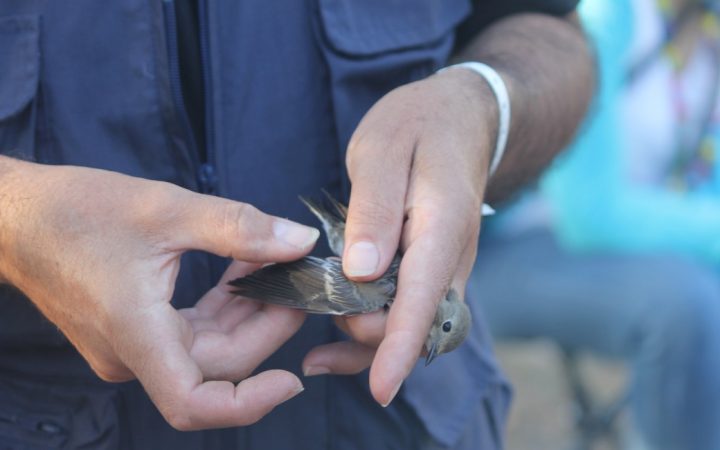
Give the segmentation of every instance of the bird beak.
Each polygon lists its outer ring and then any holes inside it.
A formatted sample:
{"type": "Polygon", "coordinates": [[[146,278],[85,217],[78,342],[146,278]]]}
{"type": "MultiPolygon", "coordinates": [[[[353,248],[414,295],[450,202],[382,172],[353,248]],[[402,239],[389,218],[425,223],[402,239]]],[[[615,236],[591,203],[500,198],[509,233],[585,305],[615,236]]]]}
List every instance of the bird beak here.
{"type": "Polygon", "coordinates": [[[434,360],[437,355],[437,345],[435,342],[431,347],[426,357],[425,365],[426,367],[434,360]]]}

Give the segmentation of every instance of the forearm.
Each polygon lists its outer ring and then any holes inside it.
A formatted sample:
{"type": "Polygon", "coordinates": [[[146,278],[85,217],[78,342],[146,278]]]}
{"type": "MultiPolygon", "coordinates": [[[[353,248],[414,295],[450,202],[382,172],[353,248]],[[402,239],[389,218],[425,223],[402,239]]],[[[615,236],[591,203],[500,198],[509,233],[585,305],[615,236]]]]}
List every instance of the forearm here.
{"type": "Polygon", "coordinates": [[[501,74],[508,88],[512,111],[510,135],[502,162],[487,188],[486,199],[492,203],[505,199],[521,186],[534,179],[559,151],[568,144],[585,113],[591,98],[594,81],[593,63],[585,37],[573,17],[564,19],[540,14],[519,14],[499,21],[479,35],[456,56],[458,61],[477,60],[489,64],[501,74]]]}
{"type": "Polygon", "coordinates": [[[17,184],[20,182],[18,172],[22,163],[14,159],[0,155],[0,284],[8,282],[10,268],[7,263],[10,250],[9,245],[12,240],[14,218],[22,200],[15,194],[18,190],[17,184]]]}

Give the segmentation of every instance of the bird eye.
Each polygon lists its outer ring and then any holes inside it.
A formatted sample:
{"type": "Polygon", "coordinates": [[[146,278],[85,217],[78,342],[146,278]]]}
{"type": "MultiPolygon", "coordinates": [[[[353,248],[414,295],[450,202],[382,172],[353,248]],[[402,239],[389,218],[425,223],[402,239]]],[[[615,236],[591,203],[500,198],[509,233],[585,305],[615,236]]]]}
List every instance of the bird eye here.
{"type": "Polygon", "coordinates": [[[442,328],[444,332],[450,332],[452,328],[452,325],[451,321],[447,321],[442,324],[442,328]]]}

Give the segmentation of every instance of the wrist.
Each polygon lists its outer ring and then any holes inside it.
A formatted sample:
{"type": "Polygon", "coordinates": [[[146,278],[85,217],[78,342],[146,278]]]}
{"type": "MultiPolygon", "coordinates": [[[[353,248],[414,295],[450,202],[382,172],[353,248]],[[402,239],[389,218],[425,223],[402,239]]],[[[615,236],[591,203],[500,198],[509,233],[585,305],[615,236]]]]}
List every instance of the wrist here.
{"type": "Polygon", "coordinates": [[[496,103],[496,116],[497,120],[496,137],[489,169],[489,177],[491,178],[497,170],[503,158],[508,140],[510,130],[511,114],[510,91],[504,78],[492,67],[484,63],[473,61],[469,61],[450,66],[440,71],[453,70],[463,70],[466,72],[471,72],[479,78],[483,79],[492,92],[496,103]]]}
{"type": "Polygon", "coordinates": [[[13,256],[16,252],[13,248],[13,244],[23,223],[28,223],[22,217],[22,212],[26,210],[30,195],[28,191],[30,183],[37,178],[32,173],[32,168],[37,165],[0,155],[0,283],[6,283],[14,284],[13,256]]]}
{"type": "Polygon", "coordinates": [[[435,76],[447,83],[452,85],[455,90],[460,93],[474,129],[472,133],[475,137],[481,159],[482,178],[487,181],[490,175],[489,171],[498,135],[499,119],[499,108],[493,92],[488,83],[481,77],[469,70],[458,67],[449,66],[446,70],[439,71],[435,76]]]}

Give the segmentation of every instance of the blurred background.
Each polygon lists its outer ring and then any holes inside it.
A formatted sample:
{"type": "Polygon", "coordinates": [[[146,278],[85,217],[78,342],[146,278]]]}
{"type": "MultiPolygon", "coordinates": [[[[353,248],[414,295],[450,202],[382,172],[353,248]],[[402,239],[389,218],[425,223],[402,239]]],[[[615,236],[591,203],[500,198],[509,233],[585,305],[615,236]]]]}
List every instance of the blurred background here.
{"type": "Polygon", "coordinates": [[[504,368],[516,389],[510,418],[506,446],[509,450],[541,449],[720,450],[720,182],[720,24],[720,2],[697,0],[582,0],[580,7],[582,20],[597,57],[598,89],[589,117],[573,143],[536,184],[484,222],[476,266],[469,284],[469,294],[482,304],[504,368]]]}

